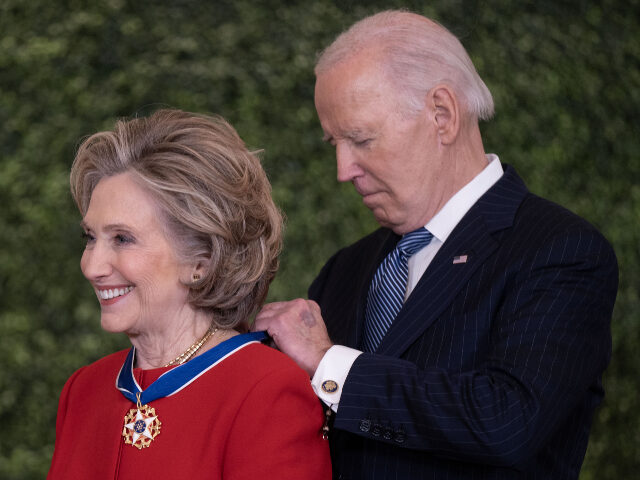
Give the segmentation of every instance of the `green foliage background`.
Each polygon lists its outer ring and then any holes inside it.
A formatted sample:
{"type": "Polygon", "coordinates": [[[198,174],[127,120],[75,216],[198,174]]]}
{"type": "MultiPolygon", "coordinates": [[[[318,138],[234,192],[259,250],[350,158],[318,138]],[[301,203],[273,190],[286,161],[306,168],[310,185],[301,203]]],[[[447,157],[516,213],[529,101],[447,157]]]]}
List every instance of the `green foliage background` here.
{"type": "Polygon", "coordinates": [[[275,199],[289,218],[281,270],[270,291],[271,300],[301,296],[329,254],[374,228],[374,222],[351,187],[336,183],[333,151],[323,144],[313,104],[313,66],[316,53],[357,18],[387,8],[405,7],[438,19],[460,37],[496,98],[497,116],[483,127],[486,151],[498,153],[503,161],[515,165],[533,191],[567,206],[599,227],[613,244],[620,262],[620,289],[613,320],[614,355],[605,379],[607,398],[597,414],[581,479],[632,479],[640,467],[640,419],[638,398],[640,362],[639,290],[640,148],[637,125],[640,121],[640,3],[636,0],[514,2],[507,0],[362,1],[190,0],[156,1],[110,0],[0,0],[0,479],[41,479],[47,471],[53,448],[57,399],[64,381],[75,369],[127,344],[127,339],[101,332],[97,301],[78,268],[82,249],[78,216],[68,193],[68,170],[80,138],[111,125],[117,117],[146,114],[162,105],[226,116],[251,147],[265,149],[264,164],[273,183],[275,199]]]}

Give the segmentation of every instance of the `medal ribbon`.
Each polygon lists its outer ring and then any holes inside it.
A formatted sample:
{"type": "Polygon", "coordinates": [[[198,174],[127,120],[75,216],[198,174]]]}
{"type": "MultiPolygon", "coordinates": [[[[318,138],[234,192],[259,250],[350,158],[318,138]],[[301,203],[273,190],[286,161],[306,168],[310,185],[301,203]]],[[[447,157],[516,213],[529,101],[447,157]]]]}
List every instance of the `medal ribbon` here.
{"type": "Polygon", "coordinates": [[[180,391],[194,381],[201,375],[236,351],[250,343],[259,342],[267,338],[266,332],[261,331],[243,334],[232,337],[204,353],[179,366],[164,373],[143,392],[133,375],[133,368],[135,353],[135,346],[130,350],[116,380],[116,387],[124,396],[135,404],[139,402],[144,405],[157,399],[170,396],[180,391]]]}

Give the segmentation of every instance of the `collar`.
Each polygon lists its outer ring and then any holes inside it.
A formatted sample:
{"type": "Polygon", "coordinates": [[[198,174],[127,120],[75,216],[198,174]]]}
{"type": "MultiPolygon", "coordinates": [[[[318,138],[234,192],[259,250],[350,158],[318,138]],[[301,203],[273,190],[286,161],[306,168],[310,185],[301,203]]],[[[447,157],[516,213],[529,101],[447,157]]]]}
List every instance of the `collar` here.
{"type": "Polygon", "coordinates": [[[449,199],[449,200],[441,209],[425,226],[440,242],[444,242],[458,224],[479,198],[487,192],[502,176],[504,172],[501,164],[497,155],[493,154],[486,154],[488,164],[480,173],[449,199]]]}

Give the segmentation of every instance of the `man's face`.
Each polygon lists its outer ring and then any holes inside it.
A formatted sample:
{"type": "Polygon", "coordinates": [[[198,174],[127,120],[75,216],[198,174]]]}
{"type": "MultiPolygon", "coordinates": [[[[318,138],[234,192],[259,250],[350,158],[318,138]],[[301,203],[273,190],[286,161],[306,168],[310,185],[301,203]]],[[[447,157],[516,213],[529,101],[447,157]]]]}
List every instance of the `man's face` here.
{"type": "Polygon", "coordinates": [[[401,98],[386,78],[375,57],[364,51],[332,67],[316,77],[315,104],[326,140],[336,147],[337,177],[340,182],[351,181],[367,206],[380,224],[402,234],[425,225],[434,213],[434,206],[439,204],[437,182],[442,169],[442,162],[438,147],[437,126],[426,108],[414,115],[402,116],[401,98]]]}

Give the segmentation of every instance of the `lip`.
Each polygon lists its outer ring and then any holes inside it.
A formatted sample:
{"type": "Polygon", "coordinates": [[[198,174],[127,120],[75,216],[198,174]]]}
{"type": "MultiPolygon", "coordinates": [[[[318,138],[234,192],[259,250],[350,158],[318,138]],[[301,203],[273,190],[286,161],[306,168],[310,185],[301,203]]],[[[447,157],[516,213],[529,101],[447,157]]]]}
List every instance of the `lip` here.
{"type": "Polygon", "coordinates": [[[364,198],[368,196],[369,196],[373,195],[378,192],[374,191],[370,191],[362,186],[358,183],[358,182],[354,181],[353,182],[354,187],[359,195],[364,198]]]}
{"type": "Polygon", "coordinates": [[[122,285],[96,286],[94,285],[95,292],[100,304],[104,306],[111,305],[125,299],[134,288],[134,285],[122,285]]]}
{"type": "Polygon", "coordinates": [[[376,196],[381,192],[378,191],[358,191],[358,192],[361,196],[363,203],[368,206],[375,201],[376,196]]]}

